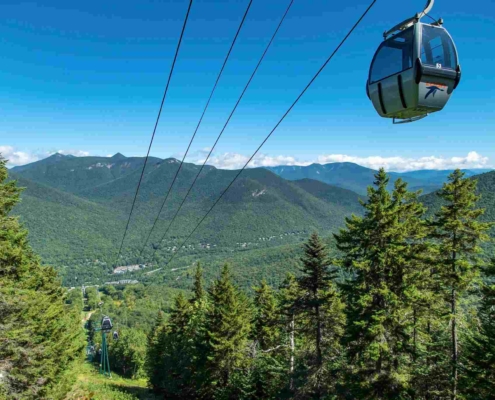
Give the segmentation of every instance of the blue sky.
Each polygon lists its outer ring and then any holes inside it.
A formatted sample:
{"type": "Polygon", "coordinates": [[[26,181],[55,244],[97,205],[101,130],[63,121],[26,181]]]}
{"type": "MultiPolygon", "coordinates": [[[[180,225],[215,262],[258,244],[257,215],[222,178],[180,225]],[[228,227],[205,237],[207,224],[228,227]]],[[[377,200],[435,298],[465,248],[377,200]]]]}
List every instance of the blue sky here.
{"type": "MultiPolygon", "coordinates": [[[[96,1],[76,2],[56,1],[26,2],[4,0],[1,7],[0,26],[0,151],[12,160],[11,165],[25,163],[59,150],[76,154],[107,155],[119,151],[126,155],[145,155],[188,1],[96,1]]],[[[365,85],[370,61],[382,38],[383,31],[421,10],[425,0],[398,1],[378,0],[377,4],[263,149],[255,165],[342,161],[353,161],[372,167],[385,166],[391,170],[494,166],[495,80],[495,4],[489,0],[476,1],[476,8],[461,0],[438,0],[431,14],[443,18],[457,45],[463,71],[463,80],[444,111],[415,124],[396,126],[377,116],[365,93],[365,85]]],[[[237,168],[254,150],[367,6],[369,1],[296,0],[263,64],[217,148],[212,163],[222,167],[237,168]]],[[[158,157],[179,156],[184,152],[246,6],[248,0],[195,0],[152,152],[158,157]]],[[[200,161],[218,133],[264,49],[289,0],[255,0],[191,152],[190,161],[200,161]]]]}

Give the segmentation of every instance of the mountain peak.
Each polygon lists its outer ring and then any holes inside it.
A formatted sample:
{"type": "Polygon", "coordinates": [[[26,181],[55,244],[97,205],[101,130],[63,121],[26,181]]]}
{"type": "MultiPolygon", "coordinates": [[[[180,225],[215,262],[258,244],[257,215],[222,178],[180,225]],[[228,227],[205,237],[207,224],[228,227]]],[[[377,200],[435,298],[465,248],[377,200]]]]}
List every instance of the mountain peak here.
{"type": "Polygon", "coordinates": [[[53,154],[50,156],[46,158],[48,159],[61,159],[66,157],[66,156],[60,153],[57,152],[53,154]]]}
{"type": "Polygon", "coordinates": [[[114,159],[125,159],[126,157],[122,154],[119,152],[117,153],[110,158],[114,159]]]}

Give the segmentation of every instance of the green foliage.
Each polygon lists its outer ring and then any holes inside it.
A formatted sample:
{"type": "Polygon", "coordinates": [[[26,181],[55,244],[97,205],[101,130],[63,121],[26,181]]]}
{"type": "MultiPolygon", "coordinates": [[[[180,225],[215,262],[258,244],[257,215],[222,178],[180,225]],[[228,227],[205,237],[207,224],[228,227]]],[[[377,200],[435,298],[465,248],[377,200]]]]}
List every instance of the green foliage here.
{"type": "Polygon", "coordinates": [[[76,370],[78,373],[78,380],[71,390],[63,400],[156,400],[164,398],[155,395],[148,390],[145,379],[127,379],[122,377],[115,373],[111,373],[113,378],[109,379],[99,374],[97,370],[92,366],[88,364],[84,364],[76,370]]]}
{"type": "MultiPolygon", "coordinates": [[[[65,284],[69,286],[105,282],[109,271],[114,267],[116,253],[115,244],[121,239],[133,194],[129,189],[136,186],[143,158],[69,157],[55,154],[48,159],[22,167],[14,168],[14,173],[27,188],[23,202],[18,205],[17,211],[31,232],[34,247],[46,261],[59,267],[65,284]],[[41,215],[38,209],[45,209],[41,215]]],[[[354,193],[333,187],[313,189],[289,182],[264,169],[252,169],[245,172],[229,191],[186,248],[180,250],[177,258],[193,256],[207,257],[211,254],[241,252],[300,242],[305,232],[315,229],[330,233],[340,227],[344,216],[359,211],[358,196],[354,193]]],[[[161,216],[162,223],[158,225],[143,256],[139,256],[140,250],[163,199],[163,188],[169,185],[179,164],[173,159],[161,160],[152,158],[147,166],[140,192],[138,207],[139,211],[134,214],[119,264],[142,262],[163,265],[171,256],[173,247],[179,245],[197,223],[197,216],[203,214],[233,177],[233,172],[206,167],[188,200],[154,258],[151,252],[160,245],[159,241],[198,170],[196,165],[184,164],[168,203],[161,216]]]]}
{"type": "Polygon", "coordinates": [[[29,246],[27,239],[27,231],[19,224],[18,219],[9,215],[15,205],[19,200],[20,191],[13,180],[6,183],[7,173],[4,160],[0,158],[0,314],[2,322],[0,326],[0,394],[9,399],[61,398],[69,384],[67,371],[81,359],[84,344],[83,331],[80,325],[80,309],[66,304],[64,291],[61,287],[54,270],[49,267],[42,267],[29,246]]]}
{"type": "Polygon", "coordinates": [[[115,341],[110,342],[109,350],[110,362],[111,368],[119,373],[121,376],[131,378],[138,378],[143,376],[144,372],[144,365],[146,354],[146,334],[139,330],[124,328],[119,330],[118,331],[119,338],[115,341]]]}
{"type": "Polygon", "coordinates": [[[155,324],[147,337],[147,343],[145,364],[145,368],[148,378],[150,386],[156,389],[162,386],[163,379],[162,374],[163,370],[161,368],[162,360],[164,356],[164,342],[162,340],[165,328],[165,321],[163,312],[159,311],[156,318],[155,324]]]}
{"type": "Polygon", "coordinates": [[[272,288],[268,285],[266,281],[262,279],[260,287],[255,288],[255,294],[254,303],[256,308],[256,312],[254,324],[254,337],[262,350],[267,350],[278,345],[280,338],[278,308],[275,295],[272,288]]]}
{"type": "MultiPolygon", "coordinates": [[[[451,393],[449,371],[451,365],[449,323],[452,314],[446,305],[445,288],[452,284],[449,277],[443,276],[442,246],[443,222],[424,220],[425,209],[418,199],[418,193],[408,191],[405,183],[398,179],[391,194],[387,189],[389,179],[383,170],[376,175],[375,188],[370,188],[364,216],[347,218],[347,227],[334,237],[340,252],[333,264],[346,269],[348,279],[337,288],[336,281],[344,276],[332,265],[327,245],[316,233],[304,245],[298,277],[289,274],[276,293],[264,279],[253,291],[253,307],[243,292],[232,281],[230,269],[226,266],[204,295],[202,269],[198,266],[194,274],[194,292],[190,301],[180,294],[167,323],[160,317],[148,340],[148,376],[154,388],[173,398],[239,399],[339,399],[418,399],[445,398],[451,393]]],[[[483,286],[480,314],[476,316],[476,300],[465,289],[459,301],[466,314],[455,316],[463,327],[467,345],[461,383],[462,398],[490,398],[492,374],[493,296],[491,284],[483,286]]],[[[465,227],[487,229],[488,225],[475,222],[479,215],[475,208],[476,197],[470,197],[474,202],[462,202],[473,212],[464,214],[464,234],[474,233],[465,227]]],[[[484,234],[479,232],[462,250],[476,249],[484,234]]],[[[470,184],[466,192],[471,196],[476,188],[470,184]]]]}
{"type": "Polygon", "coordinates": [[[465,359],[467,364],[466,373],[462,378],[462,385],[468,394],[467,398],[472,399],[488,399],[493,398],[495,391],[495,260],[492,260],[490,266],[485,269],[486,281],[481,288],[481,303],[479,307],[479,325],[468,335],[467,342],[465,359]]]}
{"type": "Polygon", "coordinates": [[[299,390],[313,398],[324,398],[337,382],[335,371],[342,368],[341,361],[342,350],[340,344],[345,324],[344,306],[334,284],[336,274],[330,269],[327,248],[317,233],[313,233],[304,247],[304,255],[302,259],[301,275],[298,279],[299,292],[295,302],[296,313],[300,316],[299,332],[307,339],[307,348],[305,356],[305,362],[304,379],[307,383],[299,390]]]}
{"type": "MultiPolygon", "coordinates": [[[[134,381],[117,378],[110,383],[80,380],[68,398],[94,394],[94,398],[125,399],[150,397],[139,378],[146,374],[149,384],[161,397],[183,399],[442,399],[450,396],[469,399],[490,398],[494,389],[493,266],[487,269],[483,281],[477,278],[483,261],[481,242],[486,239],[493,206],[494,173],[479,176],[478,186],[456,170],[437,198],[422,197],[431,208],[428,212],[403,181],[379,171],[363,205],[364,215],[347,218],[346,227],[333,239],[323,239],[314,233],[301,247],[301,236],[311,229],[332,233],[350,212],[362,215],[355,193],[310,180],[289,183],[262,169],[247,171],[196,239],[211,249],[200,248],[197,243],[182,249],[174,264],[152,272],[148,268],[125,276],[139,279],[139,284],[107,284],[112,252],[133,195],[128,189],[137,179],[142,160],[122,157],[77,159],[55,156],[36,165],[16,169],[29,188],[20,207],[25,221],[33,225],[33,240],[57,262],[62,277],[71,284],[100,284],[86,289],[84,303],[79,288],[62,291],[53,268],[43,267],[28,245],[27,233],[10,213],[17,203],[20,191],[0,165],[0,374],[0,399],[62,399],[72,383],[83,345],[80,317],[83,306],[89,311],[89,338],[98,346],[101,335],[93,331],[103,315],[110,315],[120,340],[109,340],[111,369],[134,381]],[[70,209],[74,209],[74,220],[63,221],[70,209]],[[105,217],[114,221],[104,227],[105,217]],[[454,355],[457,340],[461,351],[454,355]],[[236,268],[222,267],[228,261],[236,268]],[[192,286],[191,296],[184,291],[192,286]],[[478,206],[489,208],[485,213],[478,206]]],[[[140,207],[121,262],[145,261],[138,257],[139,245],[159,203],[160,190],[174,176],[176,161],[153,159],[146,171],[140,207]]],[[[232,172],[207,168],[164,248],[158,251],[154,261],[162,264],[193,225],[198,214],[232,176],[232,172]]],[[[164,220],[184,193],[197,167],[188,163],[164,220]]],[[[156,247],[159,231],[151,242],[156,247]]]]}
{"type": "Polygon", "coordinates": [[[440,280],[446,301],[450,307],[451,347],[452,370],[450,379],[451,383],[450,395],[455,399],[457,395],[459,364],[459,335],[458,331],[459,315],[459,298],[470,288],[478,274],[481,260],[478,255],[481,251],[479,244],[489,239],[487,232],[492,224],[477,221],[479,217],[483,215],[484,210],[475,206],[480,197],[475,194],[476,186],[476,180],[467,179],[460,170],[456,170],[449,177],[449,182],[445,184],[438,195],[445,203],[435,215],[435,219],[430,223],[432,230],[431,235],[436,241],[437,255],[435,259],[435,276],[440,280]]]}
{"type": "Polygon", "coordinates": [[[225,264],[219,279],[215,281],[209,291],[209,298],[210,306],[207,311],[206,324],[207,346],[207,358],[206,369],[209,386],[205,389],[209,393],[225,392],[230,390],[232,376],[235,371],[247,367],[247,345],[252,326],[251,306],[246,295],[242,292],[232,283],[230,268],[225,264]]]}
{"type": "Polygon", "coordinates": [[[344,257],[338,263],[355,275],[353,279],[343,287],[346,297],[348,322],[345,338],[349,362],[347,389],[359,398],[387,398],[392,399],[407,398],[412,378],[411,364],[414,354],[419,325],[414,311],[423,296],[421,286],[428,277],[428,269],[421,259],[428,247],[422,243],[427,234],[426,225],[421,219],[425,211],[417,199],[417,193],[408,193],[406,184],[400,180],[396,181],[393,193],[387,191],[389,179],[383,169],[377,173],[374,187],[368,188],[368,201],[362,204],[366,210],[364,217],[353,217],[346,220],[347,228],[336,235],[337,245],[344,257]]]}
{"type": "Polygon", "coordinates": [[[79,312],[82,312],[84,307],[84,303],[82,293],[80,290],[69,290],[65,298],[65,302],[68,306],[69,305],[79,312]]]}
{"type": "Polygon", "coordinates": [[[266,281],[262,280],[260,286],[255,289],[254,304],[255,308],[254,323],[252,336],[254,341],[252,347],[255,351],[252,379],[252,384],[254,387],[253,397],[257,399],[276,399],[280,392],[286,383],[286,378],[287,370],[285,365],[287,360],[285,356],[285,350],[282,339],[283,331],[280,316],[280,309],[276,294],[266,281]]]}
{"type": "Polygon", "coordinates": [[[86,308],[90,311],[91,310],[96,310],[100,301],[98,292],[96,288],[97,287],[89,287],[85,289],[86,304],[86,308]]]}

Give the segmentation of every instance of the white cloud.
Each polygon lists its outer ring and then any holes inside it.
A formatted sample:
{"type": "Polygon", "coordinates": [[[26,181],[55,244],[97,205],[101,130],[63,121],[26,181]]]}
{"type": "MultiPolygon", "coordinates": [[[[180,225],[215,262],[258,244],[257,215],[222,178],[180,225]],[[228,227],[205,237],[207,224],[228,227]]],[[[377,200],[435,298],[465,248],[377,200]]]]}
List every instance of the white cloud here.
{"type": "Polygon", "coordinates": [[[73,155],[79,157],[84,156],[88,156],[91,154],[89,152],[80,150],[69,150],[47,151],[28,152],[20,151],[12,146],[4,145],[0,145],[0,155],[4,158],[8,160],[7,166],[11,167],[28,164],[45,158],[56,153],[67,155],[73,155]]]}
{"type": "Polygon", "coordinates": [[[431,156],[417,158],[372,156],[368,157],[358,157],[340,154],[323,155],[318,157],[318,163],[347,162],[352,162],[369,168],[376,169],[383,167],[388,171],[395,171],[400,172],[416,170],[430,169],[437,170],[461,168],[463,169],[474,168],[488,168],[489,158],[481,155],[474,151],[470,151],[465,157],[452,157],[450,158],[431,156]]]}
{"type": "Polygon", "coordinates": [[[11,146],[0,146],[0,155],[4,158],[8,160],[8,167],[26,164],[36,161],[40,158],[32,153],[29,153],[18,151],[11,146]]]}
{"type": "MultiPolygon", "coordinates": [[[[282,155],[278,156],[272,156],[261,154],[257,154],[249,165],[250,168],[257,167],[265,167],[283,165],[308,165],[312,163],[301,161],[292,156],[286,156],[282,155]]],[[[214,155],[208,160],[207,164],[216,166],[217,168],[226,169],[237,169],[242,168],[249,159],[249,156],[236,153],[226,153],[219,155],[214,155]]],[[[201,164],[204,162],[204,158],[197,161],[196,163],[201,164]]]]}
{"type": "Polygon", "coordinates": [[[85,157],[90,155],[90,153],[86,151],[78,150],[59,150],[55,152],[51,152],[50,155],[57,153],[59,153],[65,155],[72,155],[78,157],[85,157]]]}
{"type": "MultiPolygon", "coordinates": [[[[483,156],[474,151],[470,151],[465,157],[450,157],[452,158],[432,156],[415,158],[398,156],[390,157],[374,156],[360,157],[342,154],[333,154],[321,155],[313,160],[300,160],[295,157],[282,155],[277,156],[273,156],[262,154],[257,155],[249,164],[249,168],[283,165],[296,165],[305,166],[314,163],[318,163],[322,164],[340,162],[350,162],[358,164],[362,166],[374,169],[384,168],[388,171],[394,171],[401,172],[425,169],[432,169],[436,170],[462,168],[464,169],[475,168],[490,168],[488,157],[483,156]]],[[[238,169],[243,167],[250,157],[237,153],[224,153],[219,155],[214,155],[208,160],[208,164],[224,169],[238,169]]],[[[196,163],[204,163],[204,158],[196,161],[196,163]]]]}
{"type": "MultiPolygon", "coordinates": [[[[284,165],[294,165],[305,166],[314,163],[322,164],[340,162],[352,162],[368,168],[377,169],[382,167],[389,171],[405,172],[414,170],[429,169],[439,170],[461,168],[465,169],[474,168],[490,168],[494,166],[489,163],[489,158],[481,155],[475,151],[471,151],[465,156],[445,157],[437,156],[417,157],[419,158],[395,156],[389,157],[375,156],[361,157],[343,154],[324,154],[310,160],[301,160],[294,156],[258,154],[249,164],[248,168],[284,165]]],[[[70,154],[78,157],[89,156],[89,152],[75,149],[69,150],[26,152],[7,145],[0,145],[0,154],[8,160],[8,167],[27,164],[47,157],[57,152],[66,155],[70,154]]],[[[238,169],[243,167],[250,157],[237,153],[228,153],[218,154],[214,153],[206,163],[222,169],[238,169]]],[[[187,161],[198,164],[203,163],[210,149],[204,148],[194,153],[187,161]]]]}

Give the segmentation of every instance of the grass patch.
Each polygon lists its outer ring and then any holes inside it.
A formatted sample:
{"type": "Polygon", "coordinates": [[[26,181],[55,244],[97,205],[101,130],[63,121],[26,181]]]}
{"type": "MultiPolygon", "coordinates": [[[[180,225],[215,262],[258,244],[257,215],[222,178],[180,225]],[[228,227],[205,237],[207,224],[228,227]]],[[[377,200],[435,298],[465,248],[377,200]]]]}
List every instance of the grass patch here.
{"type": "Polygon", "coordinates": [[[152,393],[147,387],[147,383],[145,379],[139,379],[135,380],[123,378],[112,372],[112,378],[108,378],[100,375],[94,367],[87,363],[81,366],[77,381],[70,393],[66,396],[66,400],[155,400],[159,398],[152,393]]]}

